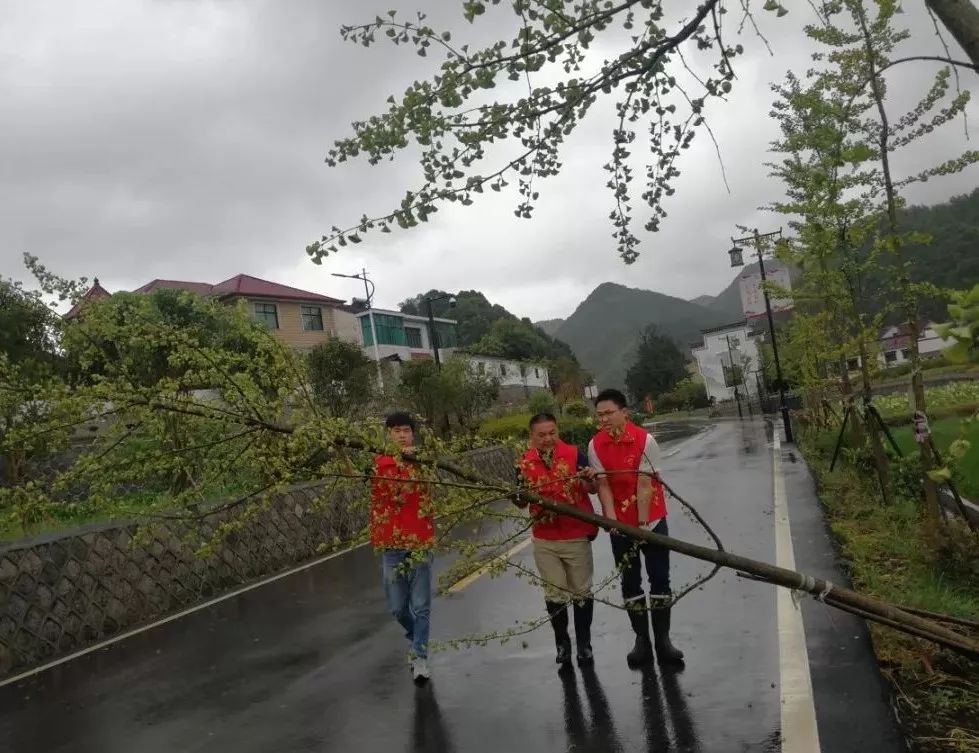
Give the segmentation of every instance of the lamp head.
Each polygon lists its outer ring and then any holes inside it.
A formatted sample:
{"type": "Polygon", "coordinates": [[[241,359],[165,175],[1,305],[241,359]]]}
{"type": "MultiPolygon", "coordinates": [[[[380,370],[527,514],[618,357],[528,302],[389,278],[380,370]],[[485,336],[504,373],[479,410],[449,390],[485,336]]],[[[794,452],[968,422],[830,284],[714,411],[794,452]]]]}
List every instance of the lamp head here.
{"type": "Polygon", "coordinates": [[[731,261],[731,267],[739,267],[744,265],[743,252],[736,244],[728,251],[731,261]]]}

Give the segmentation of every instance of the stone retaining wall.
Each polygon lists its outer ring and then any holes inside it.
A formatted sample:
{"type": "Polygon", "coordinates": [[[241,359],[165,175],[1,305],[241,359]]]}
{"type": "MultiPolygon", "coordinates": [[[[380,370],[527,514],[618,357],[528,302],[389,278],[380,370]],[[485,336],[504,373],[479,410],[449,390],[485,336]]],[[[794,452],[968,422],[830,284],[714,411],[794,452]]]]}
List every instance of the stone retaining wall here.
{"type": "MultiPolygon", "coordinates": [[[[82,648],[266,576],[313,559],[334,544],[352,540],[367,524],[367,508],[362,490],[333,491],[333,481],[293,486],[256,509],[234,508],[199,521],[163,520],[94,525],[0,546],[0,678],[82,648]],[[232,527],[213,551],[202,555],[197,549],[222,525],[232,527]]],[[[469,453],[466,461],[486,477],[509,482],[513,479],[513,460],[505,450],[492,448],[469,453]]]]}

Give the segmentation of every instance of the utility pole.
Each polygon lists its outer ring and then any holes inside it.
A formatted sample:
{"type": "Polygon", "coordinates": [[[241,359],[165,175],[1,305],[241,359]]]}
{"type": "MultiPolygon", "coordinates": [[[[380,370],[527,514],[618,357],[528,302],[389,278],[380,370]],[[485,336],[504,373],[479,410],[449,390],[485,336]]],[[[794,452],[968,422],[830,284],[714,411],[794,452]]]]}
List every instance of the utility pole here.
{"type": "Polygon", "coordinates": [[[730,339],[730,335],[725,335],[727,344],[731,374],[731,379],[738,411],[739,419],[743,419],[743,413],[738,388],[738,383],[735,371],[735,366],[730,339]]]}
{"type": "Polygon", "coordinates": [[[781,367],[774,322],[769,293],[766,286],[767,279],[762,246],[763,239],[783,236],[781,229],[765,234],[760,234],[756,227],[751,236],[736,239],[732,239],[734,245],[729,252],[732,267],[742,266],[744,264],[741,250],[738,244],[749,243],[753,242],[759,263],[763,294],[779,389],[780,407],[786,442],[794,442],[785,389],[785,384],[781,367]]]}
{"type": "Polygon", "coordinates": [[[364,283],[368,312],[368,316],[372,339],[374,355],[377,369],[378,385],[382,391],[384,387],[383,375],[378,344],[378,341],[373,313],[372,301],[374,292],[374,284],[369,279],[365,268],[363,268],[360,275],[351,275],[336,273],[332,273],[332,276],[350,279],[362,280],[364,283]]]}
{"type": "Polygon", "coordinates": [[[455,306],[456,300],[454,295],[446,295],[433,297],[424,299],[427,315],[430,346],[433,352],[435,362],[438,370],[441,370],[440,349],[440,344],[438,335],[435,324],[432,303],[435,301],[448,300],[450,308],[455,306]]]}

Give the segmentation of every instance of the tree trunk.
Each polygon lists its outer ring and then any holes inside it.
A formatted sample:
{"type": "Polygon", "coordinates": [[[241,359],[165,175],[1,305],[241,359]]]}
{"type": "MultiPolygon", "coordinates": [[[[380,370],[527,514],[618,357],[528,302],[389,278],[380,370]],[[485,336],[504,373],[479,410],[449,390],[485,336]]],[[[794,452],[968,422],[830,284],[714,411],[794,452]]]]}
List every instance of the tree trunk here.
{"type": "MultiPolygon", "coordinates": [[[[855,417],[854,424],[863,422],[863,428],[869,438],[872,453],[881,489],[882,504],[888,505],[890,501],[890,480],[889,463],[880,436],[880,427],[874,422],[868,419],[868,415],[863,411],[856,411],[859,417],[855,417]]],[[[868,363],[868,352],[865,341],[860,337],[860,351],[863,405],[869,405],[872,397],[870,373],[868,363]]]]}
{"type": "Polygon", "coordinates": [[[925,4],[943,24],[962,48],[973,64],[979,65],[979,8],[970,0],[925,0],[925,4]]]}
{"type": "MultiPolygon", "coordinates": [[[[917,305],[909,298],[908,314],[914,317],[910,322],[910,337],[909,352],[911,364],[911,382],[915,411],[927,416],[924,386],[918,342],[919,330],[917,305]]],[[[928,476],[928,471],[937,466],[930,442],[919,443],[919,451],[923,469],[925,473],[923,481],[925,497],[925,511],[929,523],[934,526],[941,524],[941,511],[938,484],[928,476]]]]}

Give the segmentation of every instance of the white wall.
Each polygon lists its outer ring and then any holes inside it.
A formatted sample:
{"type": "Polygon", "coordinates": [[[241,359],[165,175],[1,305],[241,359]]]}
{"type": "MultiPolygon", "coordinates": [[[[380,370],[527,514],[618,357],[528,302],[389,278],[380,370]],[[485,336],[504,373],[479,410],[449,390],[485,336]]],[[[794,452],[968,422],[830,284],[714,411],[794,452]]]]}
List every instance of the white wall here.
{"type": "Polygon", "coordinates": [[[540,389],[548,387],[548,373],[546,368],[542,366],[524,362],[481,355],[470,355],[471,368],[475,371],[485,373],[496,378],[500,381],[501,386],[521,386],[540,389]]]}
{"type": "Polygon", "coordinates": [[[749,336],[748,329],[745,325],[703,335],[703,346],[692,351],[697,363],[698,370],[704,381],[708,397],[714,397],[717,401],[734,400],[734,388],[725,386],[723,369],[728,353],[728,344],[727,337],[731,337],[731,350],[739,350],[742,356],[747,358],[747,364],[744,368],[744,385],[738,385],[739,394],[744,397],[758,393],[753,374],[759,368],[761,363],[756,341],[749,336]]]}

